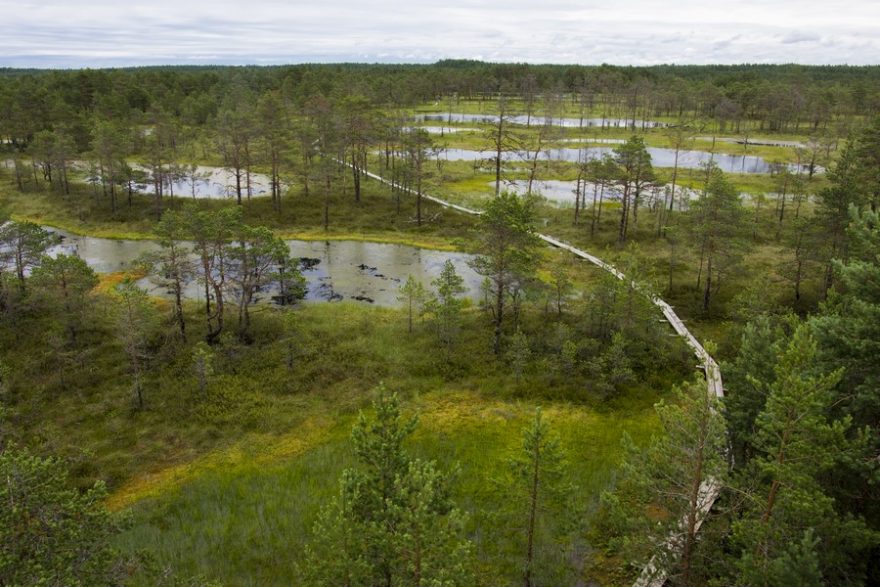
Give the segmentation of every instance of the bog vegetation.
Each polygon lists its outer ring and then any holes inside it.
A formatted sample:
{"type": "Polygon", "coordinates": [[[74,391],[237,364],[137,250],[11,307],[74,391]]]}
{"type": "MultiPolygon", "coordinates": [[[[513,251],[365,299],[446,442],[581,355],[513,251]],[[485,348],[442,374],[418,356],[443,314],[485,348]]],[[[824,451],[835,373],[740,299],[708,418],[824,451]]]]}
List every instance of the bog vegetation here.
{"type": "MultiPolygon", "coordinates": [[[[187,67],[55,72],[0,71],[0,512],[0,585],[630,585],[650,561],[675,585],[868,585],[880,581],[880,496],[877,491],[880,407],[880,255],[880,69],[872,67],[729,66],[636,68],[508,65],[449,60],[426,66],[187,67]],[[388,280],[398,304],[380,308],[361,295],[316,302],[322,266],[291,255],[287,239],[376,241],[464,252],[469,260],[431,268],[432,279],[388,280]],[[112,239],[152,239],[156,249],[115,273],[96,273],[100,261],[65,246],[57,230],[112,239]],[[693,354],[665,323],[651,296],[667,300],[721,364],[726,398],[710,398],[693,354]],[[613,263],[625,280],[542,244],[537,233],[549,234],[613,263]],[[705,513],[699,488],[708,480],[722,488],[719,500],[705,513]],[[465,284],[465,270],[481,277],[478,290],[465,284]],[[472,215],[443,206],[443,201],[478,211],[472,215]]],[[[362,259],[362,271],[380,273],[384,259],[362,259]]]]}

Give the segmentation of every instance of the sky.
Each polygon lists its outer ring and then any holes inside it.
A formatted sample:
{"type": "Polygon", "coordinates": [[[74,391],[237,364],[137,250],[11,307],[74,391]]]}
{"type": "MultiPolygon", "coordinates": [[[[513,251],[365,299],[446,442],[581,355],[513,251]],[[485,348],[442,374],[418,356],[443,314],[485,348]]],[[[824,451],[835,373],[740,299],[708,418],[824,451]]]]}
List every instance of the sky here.
{"type": "Polygon", "coordinates": [[[407,2],[383,0],[244,0],[67,0],[0,0],[0,67],[106,67],[155,64],[270,64],[316,62],[392,62],[423,63],[451,57],[506,62],[648,65],[664,63],[693,64],[730,63],[880,64],[880,0],[610,0],[602,3],[591,0],[452,0],[445,2],[418,0],[407,2]]]}

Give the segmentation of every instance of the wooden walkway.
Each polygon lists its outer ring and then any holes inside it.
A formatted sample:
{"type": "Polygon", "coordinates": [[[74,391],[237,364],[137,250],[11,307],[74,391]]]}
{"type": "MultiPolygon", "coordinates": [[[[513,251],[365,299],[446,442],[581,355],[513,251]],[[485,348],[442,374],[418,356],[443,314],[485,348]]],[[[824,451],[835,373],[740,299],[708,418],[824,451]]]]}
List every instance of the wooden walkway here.
{"type": "MultiPolygon", "coordinates": [[[[709,396],[720,399],[724,397],[721,373],[716,362],[688,329],[669,304],[654,294],[646,294],[661,311],[667,321],[678,335],[682,337],[700,362],[699,366],[704,372],[709,396]]],[[[595,256],[549,235],[536,233],[541,240],[554,247],[562,249],[601,268],[621,280],[626,280],[626,276],[610,264],[595,256]]],[[[721,491],[721,484],[713,478],[707,478],[701,484],[698,495],[699,509],[700,515],[695,526],[698,531],[721,491]]],[[[665,570],[657,566],[656,554],[643,569],[633,587],[661,587],[666,583],[667,575],[665,570]]],[[[421,197],[431,202],[466,214],[480,216],[480,211],[455,204],[423,192],[421,197]]],[[[367,176],[380,182],[417,196],[414,190],[395,185],[390,181],[374,173],[361,171],[367,176]]],[[[670,536],[666,544],[674,546],[679,542],[675,536],[670,536]]],[[[639,290],[638,284],[633,284],[639,290]]]]}

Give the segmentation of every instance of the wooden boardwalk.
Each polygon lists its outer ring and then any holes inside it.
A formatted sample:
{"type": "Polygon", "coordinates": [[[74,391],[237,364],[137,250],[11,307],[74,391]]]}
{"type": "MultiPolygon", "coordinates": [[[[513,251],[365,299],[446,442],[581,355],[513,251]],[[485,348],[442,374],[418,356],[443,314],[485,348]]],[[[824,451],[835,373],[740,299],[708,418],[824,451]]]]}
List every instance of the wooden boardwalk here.
{"type": "MultiPolygon", "coordinates": [[[[688,329],[669,304],[654,294],[646,293],[663,314],[666,320],[677,334],[682,337],[700,362],[700,367],[704,372],[707,385],[707,393],[712,397],[720,399],[724,397],[722,378],[720,370],[716,362],[688,329]]],[[[541,240],[554,247],[562,249],[601,268],[621,280],[626,280],[626,276],[610,264],[595,256],[549,235],[536,233],[541,240]]],[[[698,494],[699,510],[700,514],[695,525],[698,531],[721,491],[721,485],[716,479],[708,478],[701,483],[698,494]]],[[[658,568],[656,555],[645,566],[633,587],[663,587],[668,576],[664,568],[658,568]]],[[[456,211],[471,215],[480,216],[480,211],[455,204],[423,192],[420,196],[426,200],[456,211]]],[[[367,176],[380,182],[417,196],[414,190],[395,185],[390,181],[372,172],[361,171],[367,176]]],[[[673,547],[678,543],[675,536],[670,536],[666,544],[673,547]]],[[[639,290],[638,284],[633,284],[639,290]]]]}

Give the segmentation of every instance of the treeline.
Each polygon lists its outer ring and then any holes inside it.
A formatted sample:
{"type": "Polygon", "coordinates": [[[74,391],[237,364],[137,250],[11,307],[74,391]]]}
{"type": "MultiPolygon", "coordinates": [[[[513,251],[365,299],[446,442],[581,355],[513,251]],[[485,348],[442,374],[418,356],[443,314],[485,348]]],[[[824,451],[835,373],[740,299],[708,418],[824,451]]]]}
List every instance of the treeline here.
{"type": "Polygon", "coordinates": [[[409,107],[448,96],[470,99],[496,97],[500,94],[519,97],[529,103],[550,93],[595,113],[611,117],[634,118],[701,116],[734,128],[750,123],[764,130],[801,131],[826,127],[832,123],[880,112],[880,75],[877,67],[739,66],[661,66],[650,68],[508,64],[445,61],[430,65],[311,64],[270,67],[174,67],[36,72],[10,70],[0,77],[0,137],[22,149],[39,131],[68,127],[83,150],[93,118],[148,124],[150,113],[163,112],[186,124],[200,126],[217,116],[227,96],[246,86],[256,96],[278,91],[286,101],[299,105],[320,95],[331,100],[359,94],[381,108],[409,107]]]}

